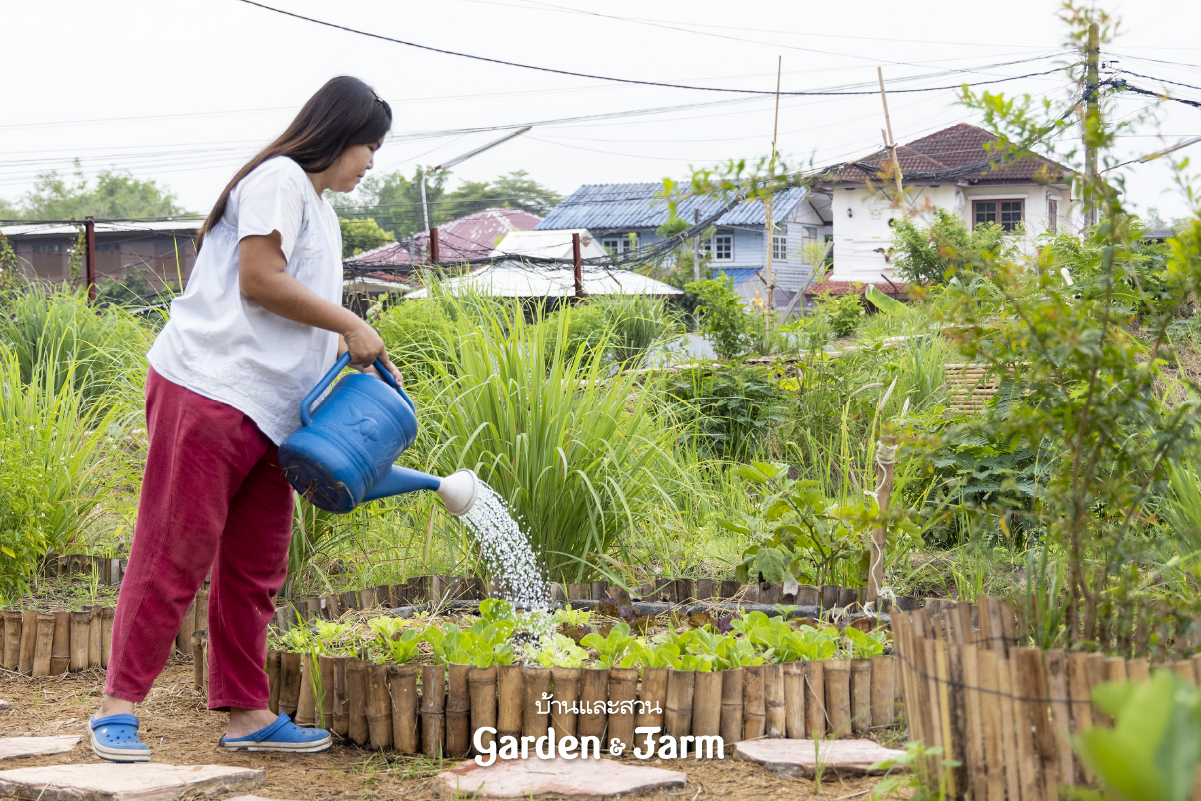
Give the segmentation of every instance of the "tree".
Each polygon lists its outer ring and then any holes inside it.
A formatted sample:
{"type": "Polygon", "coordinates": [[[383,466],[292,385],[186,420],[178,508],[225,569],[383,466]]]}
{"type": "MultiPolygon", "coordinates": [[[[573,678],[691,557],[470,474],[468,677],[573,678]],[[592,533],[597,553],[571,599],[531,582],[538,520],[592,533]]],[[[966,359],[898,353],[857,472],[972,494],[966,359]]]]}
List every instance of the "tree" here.
{"type": "Polygon", "coordinates": [[[342,237],[342,257],[346,258],[380,246],[386,243],[395,241],[395,236],[390,232],[380,227],[374,218],[366,217],[349,219],[339,216],[339,221],[342,237]]]}
{"type": "MultiPolygon", "coordinates": [[[[59,175],[57,171],[44,172],[39,175],[34,189],[25,195],[16,207],[8,206],[9,210],[17,212],[16,216],[32,219],[82,219],[87,216],[104,219],[160,217],[172,217],[188,213],[177,202],[177,197],[153,180],[145,181],[135,179],[129,171],[105,170],[97,175],[94,184],[85,178],[77,160],[73,183],[59,175]]],[[[0,215],[10,216],[5,210],[6,204],[0,201],[0,215]]]]}
{"type": "MultiPolygon", "coordinates": [[[[529,178],[525,171],[520,170],[499,177],[491,182],[467,182],[450,193],[444,188],[451,173],[442,171],[426,179],[426,194],[430,226],[438,226],[447,222],[490,207],[518,209],[543,216],[563,198],[529,178]]],[[[425,168],[417,167],[411,178],[398,171],[368,177],[359,186],[357,200],[349,195],[331,195],[330,199],[341,215],[350,218],[371,216],[384,229],[400,239],[421,232],[425,227],[421,199],[421,176],[425,168]]]]}
{"type": "Polygon", "coordinates": [[[982,267],[988,258],[1007,258],[1013,255],[1016,246],[1005,241],[1005,231],[994,223],[988,223],[969,230],[967,224],[958,214],[936,206],[932,224],[927,228],[919,228],[909,219],[900,219],[894,224],[893,239],[893,265],[897,275],[906,281],[921,284],[943,284],[962,270],[982,267]]]}

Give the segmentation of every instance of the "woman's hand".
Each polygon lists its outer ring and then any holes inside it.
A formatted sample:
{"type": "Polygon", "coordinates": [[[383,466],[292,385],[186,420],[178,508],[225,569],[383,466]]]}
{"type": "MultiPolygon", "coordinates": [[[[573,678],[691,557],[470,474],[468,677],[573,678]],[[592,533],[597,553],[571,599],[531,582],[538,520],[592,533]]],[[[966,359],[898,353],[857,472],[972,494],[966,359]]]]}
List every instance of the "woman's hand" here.
{"type": "Polygon", "coordinates": [[[341,344],[345,344],[345,351],[340,347],[340,353],[347,352],[351,355],[351,366],[365,373],[377,373],[372,364],[377,358],[382,362],[399,385],[403,385],[403,379],[397,368],[390,362],[383,340],[369,324],[355,316],[356,324],[341,333],[341,344]]]}

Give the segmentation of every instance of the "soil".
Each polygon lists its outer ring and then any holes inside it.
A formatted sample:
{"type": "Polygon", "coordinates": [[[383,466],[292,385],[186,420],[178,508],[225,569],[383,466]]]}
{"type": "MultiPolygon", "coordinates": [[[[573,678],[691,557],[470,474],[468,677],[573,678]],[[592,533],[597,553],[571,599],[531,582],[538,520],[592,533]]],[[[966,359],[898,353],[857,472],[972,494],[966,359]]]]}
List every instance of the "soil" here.
{"type": "MultiPolygon", "coordinates": [[[[225,714],[206,711],[202,694],[193,687],[193,666],[187,657],[173,657],[139,711],[142,739],[151,746],[153,760],[175,764],[218,764],[254,767],[266,770],[267,784],[248,792],[272,799],[405,799],[411,801],[451,798],[434,776],[449,766],[422,756],[383,755],[350,745],[338,745],[317,755],[278,755],[223,752],[217,749],[216,742],[224,730],[225,714]]],[[[0,714],[0,736],[43,736],[79,733],[85,740],[71,753],[4,761],[0,769],[45,765],[98,762],[87,745],[85,723],[97,707],[103,687],[103,670],[93,670],[35,679],[0,670],[0,696],[12,705],[0,714]]],[[[816,801],[848,801],[853,798],[867,799],[878,778],[841,778],[827,771],[818,795],[811,780],[783,778],[757,765],[728,757],[724,760],[700,761],[627,760],[633,763],[685,771],[689,783],[683,788],[651,792],[637,797],[649,801],[722,799],[728,801],[812,799],[816,801]]],[[[248,791],[208,797],[225,799],[248,791]]],[[[563,796],[538,796],[553,801],[563,796]]]]}

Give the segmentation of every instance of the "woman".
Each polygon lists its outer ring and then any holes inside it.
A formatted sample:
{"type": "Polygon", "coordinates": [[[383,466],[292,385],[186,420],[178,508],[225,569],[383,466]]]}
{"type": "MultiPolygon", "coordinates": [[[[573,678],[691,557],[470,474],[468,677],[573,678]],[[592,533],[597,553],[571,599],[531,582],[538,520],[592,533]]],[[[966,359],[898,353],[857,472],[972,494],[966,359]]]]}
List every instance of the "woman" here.
{"type": "Polygon", "coordinates": [[[139,740],[134,712],[165,665],[184,613],[210,570],[209,626],[210,708],[230,711],[223,748],[311,753],[327,749],[332,741],[325,730],[301,727],[267,710],[266,637],[276,594],[284,582],[292,527],[292,492],[277,463],[277,445],[297,427],[300,401],[343,352],[349,351],[353,365],[366,371],[377,357],[399,379],[377,332],[342,305],[341,237],[337,218],[323,191],[351,192],[363,177],[391,124],[391,108],[359,79],[338,76],[327,83],[305,105],[285,132],[239,171],[220,196],[200,231],[198,256],[185,292],[172,303],[170,319],[148,354],[146,409],[149,449],[129,563],[118,600],[104,699],[88,728],[96,755],[121,762],[149,761],[149,748],[139,740]]]}

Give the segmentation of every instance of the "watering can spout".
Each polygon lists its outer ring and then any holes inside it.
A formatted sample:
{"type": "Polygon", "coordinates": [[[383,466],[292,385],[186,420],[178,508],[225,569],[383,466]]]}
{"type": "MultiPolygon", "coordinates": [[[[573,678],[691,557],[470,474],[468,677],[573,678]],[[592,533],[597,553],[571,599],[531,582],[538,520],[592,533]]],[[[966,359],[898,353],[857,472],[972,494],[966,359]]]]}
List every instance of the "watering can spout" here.
{"type": "Polygon", "coordinates": [[[473,506],[478,495],[478,479],[473,471],[466,469],[459,470],[447,478],[441,478],[419,471],[393,465],[367,493],[363,500],[368,501],[419,490],[431,490],[438,494],[450,515],[459,516],[467,514],[473,506]]]}

